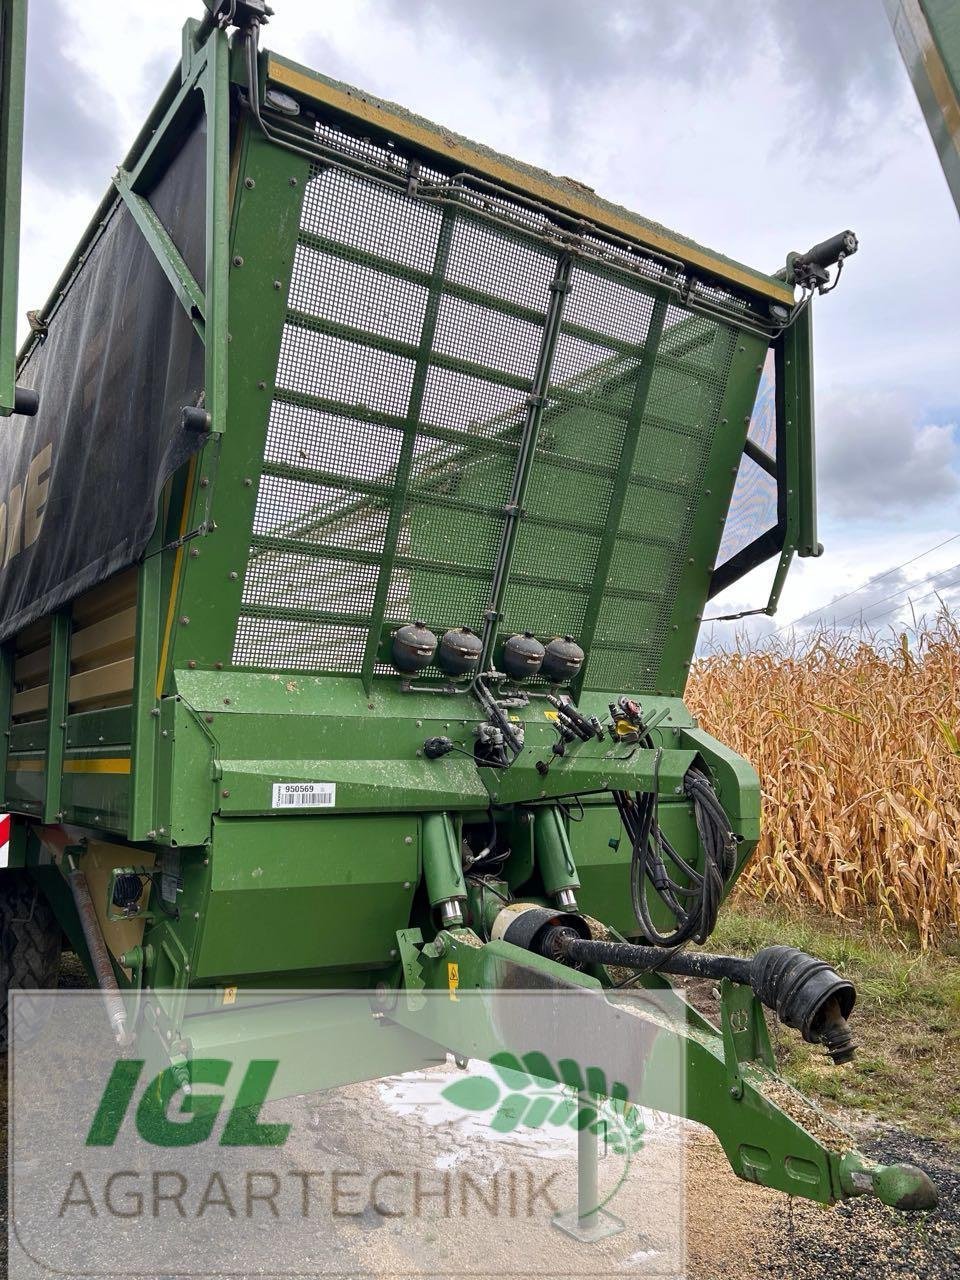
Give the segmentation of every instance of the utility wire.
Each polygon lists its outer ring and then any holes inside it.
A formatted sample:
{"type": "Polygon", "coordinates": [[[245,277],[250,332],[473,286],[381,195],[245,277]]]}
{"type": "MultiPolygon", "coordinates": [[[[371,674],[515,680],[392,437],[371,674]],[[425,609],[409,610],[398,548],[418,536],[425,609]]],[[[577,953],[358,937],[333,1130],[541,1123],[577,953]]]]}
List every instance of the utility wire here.
{"type": "Polygon", "coordinates": [[[778,627],[773,634],[777,634],[801,623],[824,612],[832,606],[879,582],[906,567],[960,538],[959,532],[902,563],[892,567],[866,581],[859,586],[848,591],[823,605],[816,608],[797,618],[778,627]]]}
{"type": "MultiPolygon", "coordinates": [[[[955,586],[960,585],[960,576],[949,583],[943,584],[915,600],[908,599],[907,603],[912,604],[916,604],[933,596],[937,596],[955,586]]],[[[874,608],[886,602],[879,601],[867,608],[874,608]]],[[[861,622],[870,621],[870,619],[861,619],[861,622]]],[[[956,565],[952,567],[957,569],[960,565],[956,565]]]]}
{"type": "Polygon", "coordinates": [[[885,597],[870,602],[864,605],[859,609],[839,619],[833,619],[830,625],[838,625],[871,611],[902,595],[907,594],[931,582],[937,577],[960,570],[960,562],[937,571],[915,582],[910,583],[885,597]]]}

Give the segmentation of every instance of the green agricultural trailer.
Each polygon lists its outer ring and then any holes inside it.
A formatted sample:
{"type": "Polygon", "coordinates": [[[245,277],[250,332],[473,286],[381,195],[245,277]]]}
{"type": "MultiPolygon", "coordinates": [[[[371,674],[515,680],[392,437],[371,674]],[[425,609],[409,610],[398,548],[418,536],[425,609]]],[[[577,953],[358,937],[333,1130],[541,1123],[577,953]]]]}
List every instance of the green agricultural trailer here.
{"type": "MultiPolygon", "coordinates": [[[[207,15],[185,25],[181,59],[20,353],[0,458],[0,715],[5,807],[13,816],[7,867],[0,872],[5,987],[55,986],[62,940],[83,959],[123,1045],[143,1033],[122,994],[154,992],[172,1067],[185,1089],[204,1036],[242,1017],[246,1040],[269,1046],[277,1025],[264,993],[303,992],[293,1016],[307,1037],[320,990],[369,992],[371,1015],[403,1024],[416,1062],[493,1050],[466,992],[529,989],[590,993],[599,1055],[630,1056],[614,988],[625,981],[658,993],[663,1014],[645,1030],[680,1046],[687,1066],[687,1114],[714,1130],[739,1176],[823,1203],[870,1191],[903,1208],[930,1207],[936,1194],[920,1170],[873,1165],[775,1072],[762,1005],[842,1064],[851,1056],[852,987],[818,960],[781,946],[747,960],[696,953],[760,836],[760,786],[751,765],[699,727],[682,698],[707,602],[760,563],[772,562],[771,613],[793,555],[816,556],[810,298],[829,289],[858,242],[846,231],[765,275],[601,199],[585,186],[520,163],[259,47],[267,10],[260,0],[210,0],[207,15]],[[696,1012],[666,975],[712,977],[721,985],[717,1027],[696,1012]],[[205,992],[209,1014],[193,1025],[185,995],[205,992]]],[[[306,1069],[289,1090],[317,1087],[306,1069]]]]}

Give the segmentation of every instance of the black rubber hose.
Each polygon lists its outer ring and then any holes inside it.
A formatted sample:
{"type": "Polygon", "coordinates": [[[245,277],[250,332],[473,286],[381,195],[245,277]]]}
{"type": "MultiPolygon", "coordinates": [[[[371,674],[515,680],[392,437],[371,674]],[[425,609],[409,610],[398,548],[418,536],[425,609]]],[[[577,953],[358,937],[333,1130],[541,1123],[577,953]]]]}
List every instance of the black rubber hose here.
{"type": "MultiPolygon", "coordinates": [[[[658,778],[660,751],[656,753],[653,791],[635,795],[616,791],[613,796],[632,847],[630,878],[632,908],[639,927],[648,943],[657,948],[674,948],[691,941],[702,945],[713,930],[726,886],[735,870],[737,837],[707,775],[696,766],[688,770],[683,783],[683,792],[692,803],[703,859],[702,873],[685,861],[665,837],[658,822],[658,778]],[[663,933],[653,920],[647,900],[648,886],[654,891],[676,920],[675,928],[663,933]],[[673,878],[668,869],[668,862],[683,874],[683,882],[673,878]]],[[[642,741],[650,750],[654,747],[648,734],[642,741]]]]}

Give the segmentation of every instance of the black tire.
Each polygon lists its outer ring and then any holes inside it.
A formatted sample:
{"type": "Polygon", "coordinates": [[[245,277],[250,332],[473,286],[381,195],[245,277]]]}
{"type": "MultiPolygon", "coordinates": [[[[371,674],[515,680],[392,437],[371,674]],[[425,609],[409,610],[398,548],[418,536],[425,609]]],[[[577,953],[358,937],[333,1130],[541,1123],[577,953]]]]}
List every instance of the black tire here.
{"type": "MultiPolygon", "coordinates": [[[[10,1041],[8,994],[9,990],[28,991],[55,989],[57,985],[63,935],[50,906],[36,884],[25,874],[12,871],[0,874],[0,1052],[6,1052],[10,1041]]],[[[41,1032],[52,1010],[49,999],[21,999],[16,1002],[18,1040],[27,1043],[41,1032]]]]}

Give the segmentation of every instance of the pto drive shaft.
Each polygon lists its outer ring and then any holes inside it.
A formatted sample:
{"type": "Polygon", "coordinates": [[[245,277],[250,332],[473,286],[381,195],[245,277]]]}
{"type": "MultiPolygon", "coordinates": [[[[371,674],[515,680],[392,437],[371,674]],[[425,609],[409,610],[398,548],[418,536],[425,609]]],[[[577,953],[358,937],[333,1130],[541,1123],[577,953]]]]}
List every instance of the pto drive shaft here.
{"type": "Polygon", "coordinates": [[[760,1002],[775,1011],[780,1022],[799,1031],[808,1043],[823,1043],[836,1065],[852,1059],[855,1048],[847,1021],[856,1000],[855,988],[822,961],[790,946],[771,946],[760,950],[753,959],[681,951],[665,952],[661,949],[627,943],[586,940],[564,926],[556,926],[543,936],[544,954],[578,965],[589,963],[656,971],[697,978],[726,978],[752,987],[760,1002]]]}

